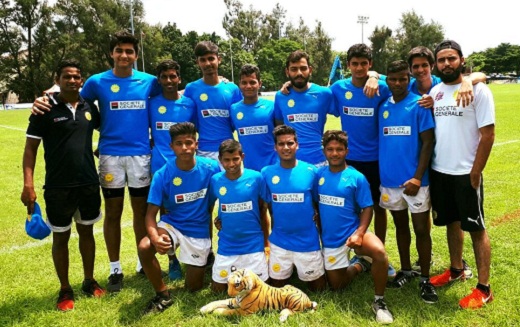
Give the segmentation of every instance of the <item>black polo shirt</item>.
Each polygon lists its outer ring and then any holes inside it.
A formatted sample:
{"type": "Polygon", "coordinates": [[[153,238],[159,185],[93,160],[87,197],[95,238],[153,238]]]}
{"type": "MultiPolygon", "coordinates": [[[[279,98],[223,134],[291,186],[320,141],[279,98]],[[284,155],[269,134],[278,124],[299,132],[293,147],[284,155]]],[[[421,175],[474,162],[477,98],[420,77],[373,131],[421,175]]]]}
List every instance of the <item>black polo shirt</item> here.
{"type": "Polygon", "coordinates": [[[45,189],[53,188],[74,187],[85,185],[100,184],[94,161],[92,145],[92,137],[94,129],[99,128],[100,122],[99,110],[93,103],[81,98],[74,113],[68,108],[67,104],[61,101],[57,93],[49,100],[53,105],[50,111],[42,115],[30,115],[27,137],[43,139],[44,155],[46,166],[45,189]]]}

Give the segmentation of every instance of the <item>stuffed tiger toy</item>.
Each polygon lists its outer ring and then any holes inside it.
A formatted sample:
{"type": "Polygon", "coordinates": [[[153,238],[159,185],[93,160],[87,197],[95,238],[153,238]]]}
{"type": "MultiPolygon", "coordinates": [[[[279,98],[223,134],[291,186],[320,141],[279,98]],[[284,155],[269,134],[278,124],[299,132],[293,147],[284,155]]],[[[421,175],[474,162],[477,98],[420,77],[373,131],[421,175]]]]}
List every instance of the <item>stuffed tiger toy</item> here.
{"type": "Polygon", "coordinates": [[[313,311],[317,308],[317,303],[311,301],[307,295],[297,288],[288,284],[282,288],[273,287],[268,285],[259,278],[255,273],[248,269],[240,269],[233,272],[228,279],[228,295],[233,297],[229,299],[211,302],[200,309],[201,314],[212,313],[223,315],[248,315],[263,310],[281,310],[280,317],[281,322],[286,321],[289,315],[309,309],[313,311]]]}

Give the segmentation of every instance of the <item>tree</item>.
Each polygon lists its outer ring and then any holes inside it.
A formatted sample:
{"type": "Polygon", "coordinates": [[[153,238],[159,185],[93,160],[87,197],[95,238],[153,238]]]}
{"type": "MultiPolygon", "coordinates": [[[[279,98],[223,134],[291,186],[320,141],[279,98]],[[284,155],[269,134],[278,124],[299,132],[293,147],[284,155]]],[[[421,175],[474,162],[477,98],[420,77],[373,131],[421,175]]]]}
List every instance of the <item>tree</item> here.
{"type": "Polygon", "coordinates": [[[297,49],[301,49],[302,45],[294,41],[285,38],[278,40],[270,40],[262,49],[258,51],[257,58],[258,65],[261,71],[263,85],[266,90],[278,90],[287,79],[285,72],[285,66],[286,60],[289,54],[297,49]]]}
{"type": "Polygon", "coordinates": [[[372,34],[368,39],[371,41],[372,45],[373,63],[372,70],[383,73],[386,72],[386,68],[393,58],[390,56],[392,55],[390,50],[393,42],[392,37],[392,30],[385,26],[379,27],[377,25],[372,34]]]}
{"type": "Polygon", "coordinates": [[[334,59],[332,55],[331,45],[332,39],[324,32],[321,21],[316,21],[316,26],[308,43],[307,44],[307,52],[309,53],[313,69],[313,76],[312,78],[315,83],[322,85],[327,85],[331,67],[334,59]]]}
{"type": "Polygon", "coordinates": [[[230,37],[240,40],[243,49],[251,52],[256,53],[260,47],[260,32],[264,23],[264,18],[261,11],[255,10],[251,4],[250,9],[246,11],[242,10],[243,6],[239,0],[224,0],[228,11],[225,15],[222,22],[224,28],[230,37]]]}

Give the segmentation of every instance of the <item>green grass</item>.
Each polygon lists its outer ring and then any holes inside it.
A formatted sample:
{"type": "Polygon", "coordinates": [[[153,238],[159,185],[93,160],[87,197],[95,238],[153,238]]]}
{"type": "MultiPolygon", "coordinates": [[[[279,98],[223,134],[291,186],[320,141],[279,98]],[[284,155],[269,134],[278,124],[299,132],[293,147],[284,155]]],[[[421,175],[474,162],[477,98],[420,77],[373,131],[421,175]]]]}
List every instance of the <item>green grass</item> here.
{"type": "MultiPolygon", "coordinates": [[[[82,267],[75,235],[70,240],[70,280],[76,292],[76,310],[68,313],[58,313],[54,308],[59,284],[52,263],[50,238],[43,241],[32,240],[24,232],[25,209],[19,199],[23,184],[21,164],[29,110],[0,111],[0,173],[0,231],[0,326],[76,326],[80,325],[107,326],[143,326],[147,325],[212,326],[238,325],[245,326],[278,326],[278,313],[266,313],[243,317],[226,318],[200,315],[197,310],[208,302],[224,297],[210,293],[208,288],[194,294],[184,291],[181,282],[168,282],[176,300],[174,306],[161,314],[142,316],[141,312],[154,293],[147,279],[135,275],[136,252],[131,225],[131,213],[127,202],[123,218],[122,264],[125,275],[125,288],[120,294],[99,299],[91,299],[81,295],[82,267]]],[[[520,319],[520,249],[517,245],[520,240],[520,192],[518,185],[520,178],[520,85],[490,85],[495,98],[497,122],[495,145],[484,174],[486,199],[485,206],[487,224],[492,246],[491,284],[495,295],[495,301],[483,309],[476,311],[463,311],[457,308],[458,300],[474,287],[476,279],[438,290],[439,304],[427,305],[420,300],[416,283],[406,286],[400,290],[388,290],[385,297],[395,319],[394,326],[514,326],[520,319]]],[[[318,312],[300,314],[290,317],[286,326],[343,326],[376,325],[370,307],[373,296],[373,284],[369,275],[362,275],[345,292],[310,294],[311,299],[319,303],[318,312]]],[[[431,274],[440,272],[449,264],[444,228],[432,227],[434,262],[431,274]]],[[[100,224],[96,224],[97,253],[95,275],[102,285],[106,284],[108,261],[100,224]]],[[[387,238],[387,247],[391,262],[398,267],[398,258],[393,227],[391,222],[387,238]]],[[[41,200],[44,168],[41,149],[36,168],[36,191],[41,200]]],[[[464,257],[475,267],[474,259],[469,236],[464,247],[464,257]]],[[[330,117],[327,128],[340,128],[338,119],[330,117]]],[[[161,262],[166,270],[166,258],[161,257],[161,262]]],[[[206,283],[210,284],[210,275],[206,274],[206,283]]],[[[294,281],[296,285],[305,289],[301,283],[294,281]]]]}

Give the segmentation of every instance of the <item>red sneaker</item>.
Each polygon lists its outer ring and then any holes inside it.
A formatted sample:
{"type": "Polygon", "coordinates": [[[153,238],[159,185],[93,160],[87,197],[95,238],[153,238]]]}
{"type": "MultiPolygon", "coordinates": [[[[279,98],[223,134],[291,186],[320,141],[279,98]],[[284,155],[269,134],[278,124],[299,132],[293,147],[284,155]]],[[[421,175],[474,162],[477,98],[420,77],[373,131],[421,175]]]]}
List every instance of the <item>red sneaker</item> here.
{"type": "Polygon", "coordinates": [[[488,294],[477,288],[473,288],[472,293],[468,295],[460,300],[459,305],[462,309],[476,309],[480,308],[486,304],[492,302],[494,298],[492,292],[488,294]]]}
{"type": "Polygon", "coordinates": [[[430,279],[431,284],[435,287],[441,287],[450,283],[458,280],[463,281],[465,280],[465,275],[463,270],[458,276],[454,277],[452,277],[451,271],[450,269],[446,269],[443,273],[432,277],[430,279]]]}
{"type": "Polygon", "coordinates": [[[105,290],[98,284],[96,280],[92,279],[93,280],[87,279],[83,281],[82,286],[82,291],[86,294],[90,296],[98,298],[103,296],[106,294],[106,290],[105,290]]]}
{"type": "Polygon", "coordinates": [[[66,311],[73,310],[74,308],[74,296],[73,291],[70,287],[65,289],[60,289],[59,295],[56,306],[58,310],[62,311],[66,311]]]}

